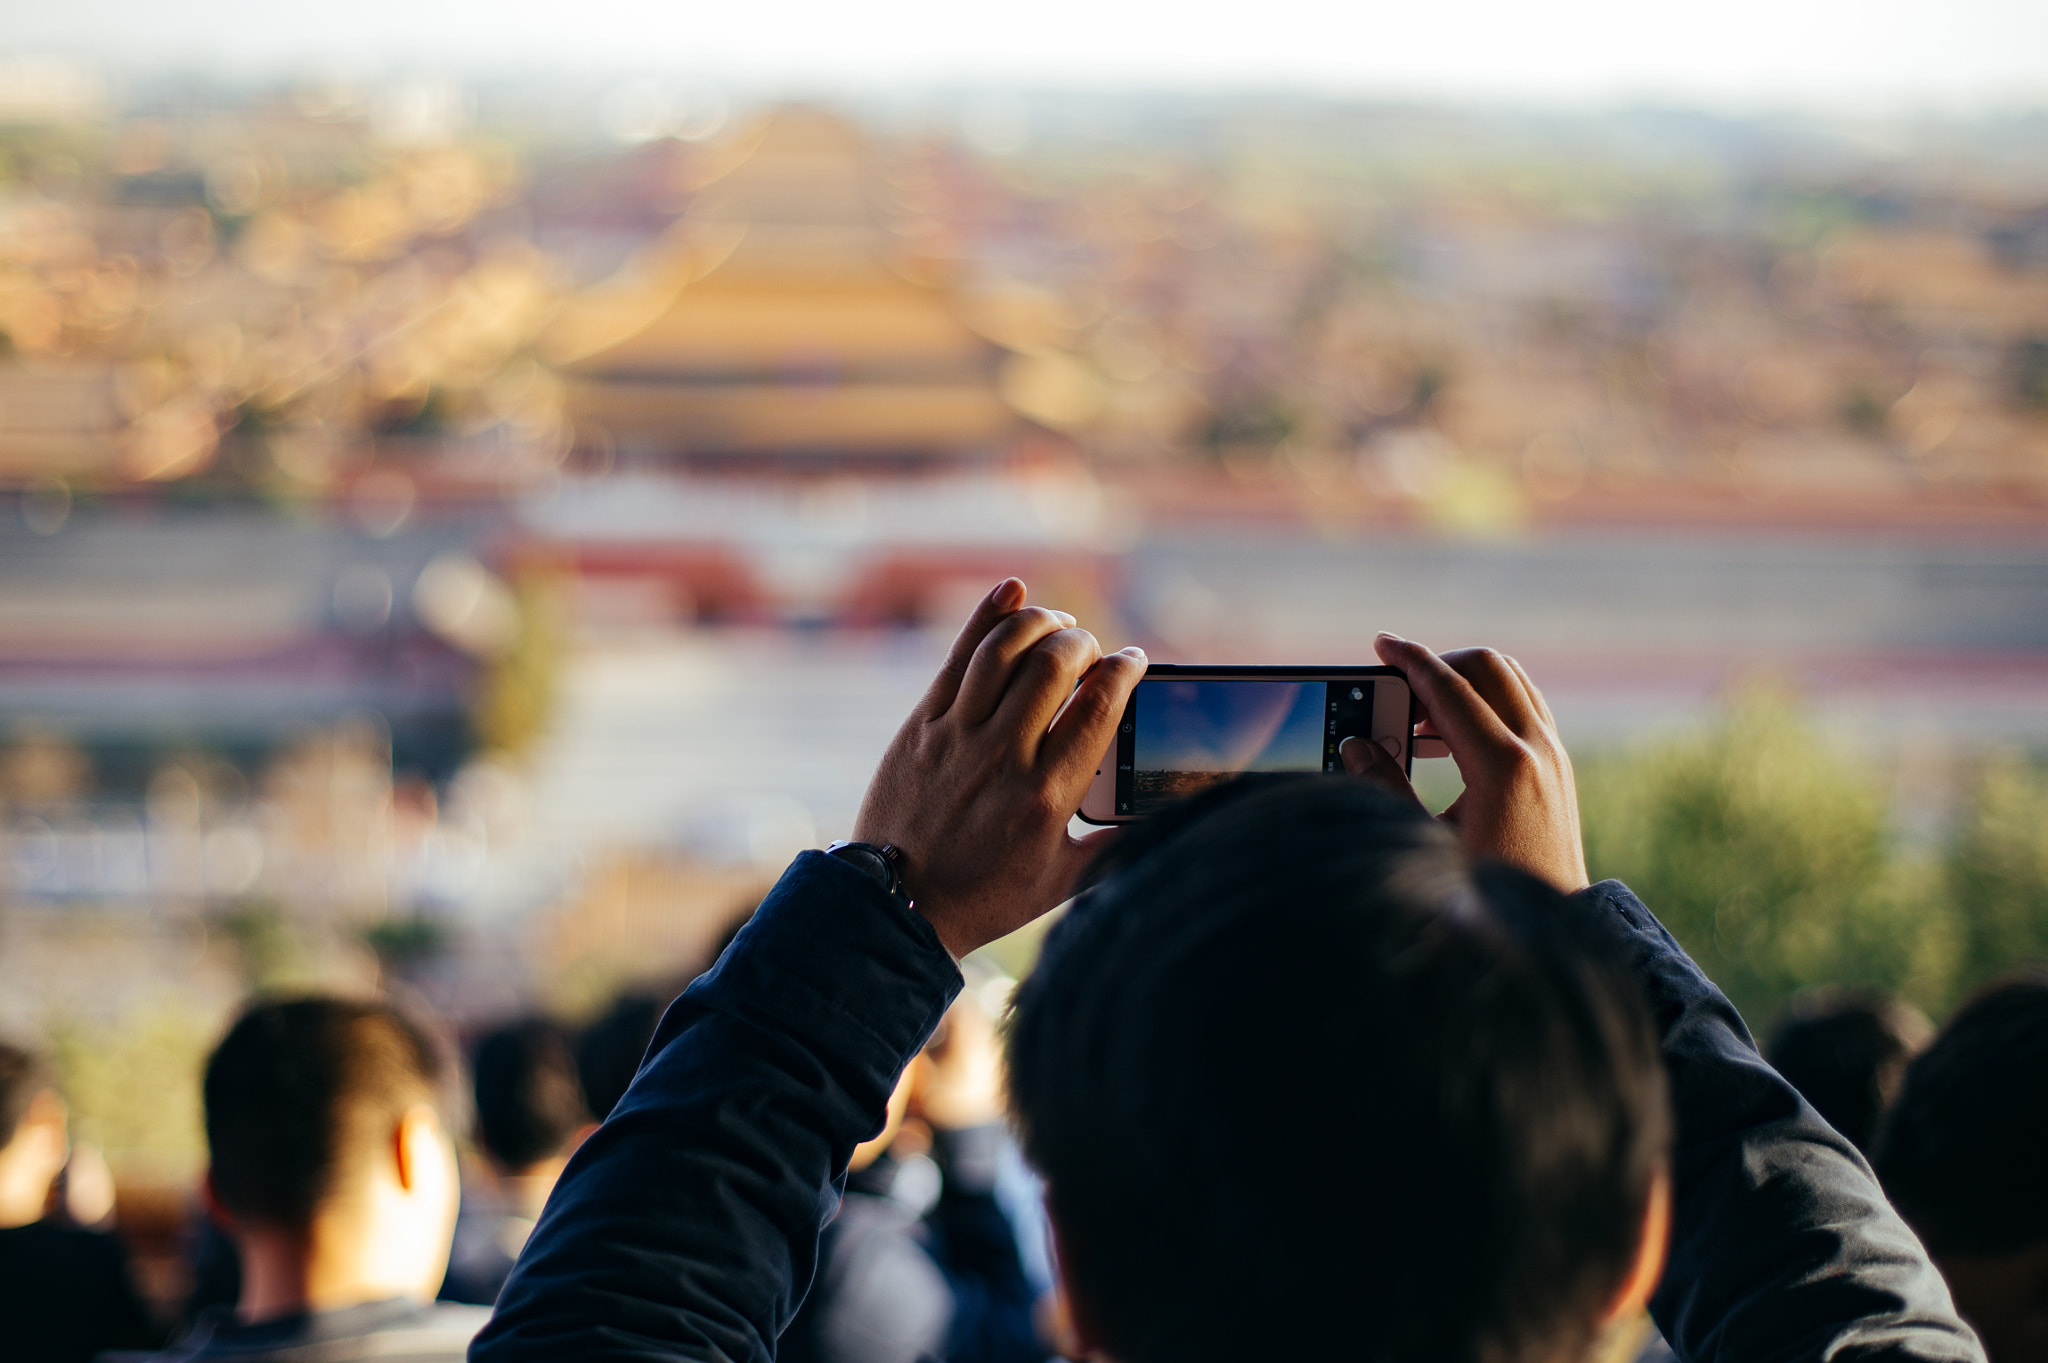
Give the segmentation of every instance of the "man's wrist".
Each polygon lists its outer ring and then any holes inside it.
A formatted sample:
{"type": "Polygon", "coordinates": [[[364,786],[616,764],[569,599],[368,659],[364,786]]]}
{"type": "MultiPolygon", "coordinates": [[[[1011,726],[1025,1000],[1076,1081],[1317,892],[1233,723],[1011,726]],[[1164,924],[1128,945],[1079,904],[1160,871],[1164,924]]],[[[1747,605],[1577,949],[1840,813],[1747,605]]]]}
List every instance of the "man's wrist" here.
{"type": "Polygon", "coordinates": [[[771,1014],[793,1033],[808,1036],[827,1049],[859,1045],[854,1032],[870,1029],[898,1053],[896,1068],[922,1046],[962,985],[957,963],[928,920],[896,898],[878,894],[874,879],[846,862],[814,850],[802,853],[779,880],[720,965],[693,984],[685,996],[724,996],[736,985],[749,1000],[748,1010],[771,1014]],[[844,1025],[849,1018],[864,1025],[850,1032],[844,1025]]]}
{"type": "Polygon", "coordinates": [[[894,844],[882,844],[853,840],[837,840],[828,845],[824,853],[848,864],[868,875],[887,893],[907,904],[911,901],[902,883],[902,850],[894,844]]]}

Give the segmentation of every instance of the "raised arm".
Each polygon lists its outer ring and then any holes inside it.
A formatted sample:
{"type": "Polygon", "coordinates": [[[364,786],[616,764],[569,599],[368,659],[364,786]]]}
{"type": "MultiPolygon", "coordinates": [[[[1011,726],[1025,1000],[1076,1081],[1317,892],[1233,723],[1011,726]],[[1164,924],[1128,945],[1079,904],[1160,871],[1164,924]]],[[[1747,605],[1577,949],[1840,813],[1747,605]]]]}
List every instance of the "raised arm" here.
{"type": "MultiPolygon", "coordinates": [[[[1571,768],[1547,704],[1518,662],[1483,648],[1439,656],[1404,640],[1381,635],[1379,655],[1407,675],[1432,727],[1456,758],[1466,790],[1444,815],[1474,852],[1513,862],[1552,881],[1623,938],[1658,1027],[1676,1118],[1671,1236],[1666,1270],[1651,1312],[1677,1355],[1689,1363],[1771,1363],[1827,1359],[1982,1360],[1982,1347],[1954,1311],[1947,1288],[1918,1241],[1888,1204],[1866,1162],[1761,1058],[1734,1007],[1636,898],[1616,881],[1587,887],[1571,768]]],[[[1342,753],[1350,771],[1412,794],[1400,769],[1374,745],[1353,740],[1342,753]]]]}
{"type": "Polygon", "coordinates": [[[1024,584],[1008,579],[980,604],[876,772],[855,836],[900,849],[901,897],[846,862],[812,851],[799,856],[719,962],[672,1006],[619,1108],[571,1159],[471,1355],[472,1361],[642,1359],[769,1360],[811,1281],[821,1226],[834,1214],[853,1146],[881,1130],[888,1095],[961,986],[954,958],[1045,913],[1067,895],[1087,853],[1065,831],[1144,663],[1136,651],[1106,656],[1070,616],[1024,606],[1024,584]]]}

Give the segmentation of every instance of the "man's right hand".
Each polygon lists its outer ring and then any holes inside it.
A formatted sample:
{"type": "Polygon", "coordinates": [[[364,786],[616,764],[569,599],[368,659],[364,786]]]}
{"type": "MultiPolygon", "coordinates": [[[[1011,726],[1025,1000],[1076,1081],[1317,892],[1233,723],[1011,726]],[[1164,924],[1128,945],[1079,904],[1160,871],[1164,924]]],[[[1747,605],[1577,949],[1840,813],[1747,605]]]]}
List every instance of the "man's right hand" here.
{"type": "Polygon", "coordinates": [[[955,959],[1031,921],[1067,898],[1108,829],[1074,840],[1067,827],[1091,783],[1147,661],[1134,647],[1106,655],[1070,614],[1025,605],[1025,583],[1011,577],[978,604],[927,692],[883,755],[854,826],[855,839],[899,848],[905,888],[955,959]]]}
{"type": "MultiPolygon", "coordinates": [[[[1441,817],[1455,827],[1470,854],[1507,861],[1570,893],[1588,885],[1572,769],[1546,701],[1517,661],[1488,648],[1464,649],[1441,655],[1392,634],[1380,634],[1374,644],[1381,661],[1403,672],[1425,716],[1423,730],[1444,740],[1466,787],[1441,817]]],[[[1339,749],[1347,770],[1415,799],[1413,789],[1399,765],[1376,743],[1353,737],[1339,749]]]]}

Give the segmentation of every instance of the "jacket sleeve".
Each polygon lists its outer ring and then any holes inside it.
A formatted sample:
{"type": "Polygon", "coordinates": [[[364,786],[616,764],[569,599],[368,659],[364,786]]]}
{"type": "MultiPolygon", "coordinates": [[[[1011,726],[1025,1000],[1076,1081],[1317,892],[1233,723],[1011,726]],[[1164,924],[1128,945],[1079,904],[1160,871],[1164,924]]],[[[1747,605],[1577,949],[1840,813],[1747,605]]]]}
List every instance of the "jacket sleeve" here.
{"type": "Polygon", "coordinates": [[[1676,1124],[1672,1239],[1666,1272],[1651,1304],[1653,1318],[1679,1358],[1689,1363],[1775,1363],[1779,1360],[1983,1360],[1977,1337],[1957,1316],[1945,1284],[1915,1236],[1889,1205],[1865,1159],[1763,1060],[1736,1009],[1631,892],[1608,880],[1579,894],[1616,928],[1651,1004],[1669,1077],[1676,1124]]]}
{"type": "Polygon", "coordinates": [[[852,1148],[880,1131],[895,1079],[934,1029],[961,985],[958,971],[927,922],[850,866],[815,851],[800,855],[715,967],[691,986],[668,1011],[626,1096],[569,1162],[470,1356],[472,1363],[513,1363],[517,1360],[769,1360],[811,1281],[821,1227],[835,1212],[852,1148]]]}

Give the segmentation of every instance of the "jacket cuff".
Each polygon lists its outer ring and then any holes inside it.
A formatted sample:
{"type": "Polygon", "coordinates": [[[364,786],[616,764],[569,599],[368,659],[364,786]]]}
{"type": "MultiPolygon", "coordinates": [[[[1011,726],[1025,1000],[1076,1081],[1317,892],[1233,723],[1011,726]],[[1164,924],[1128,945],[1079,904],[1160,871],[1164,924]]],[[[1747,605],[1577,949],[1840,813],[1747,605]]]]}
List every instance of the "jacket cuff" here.
{"type": "Polygon", "coordinates": [[[927,920],[852,866],[814,850],[800,853],[712,969],[692,984],[669,1011],[649,1048],[654,1057],[701,1011],[719,1012],[771,1033],[795,1038],[859,1093],[886,1075],[890,1082],[927,1041],[962,986],[962,975],[927,920]]]}

